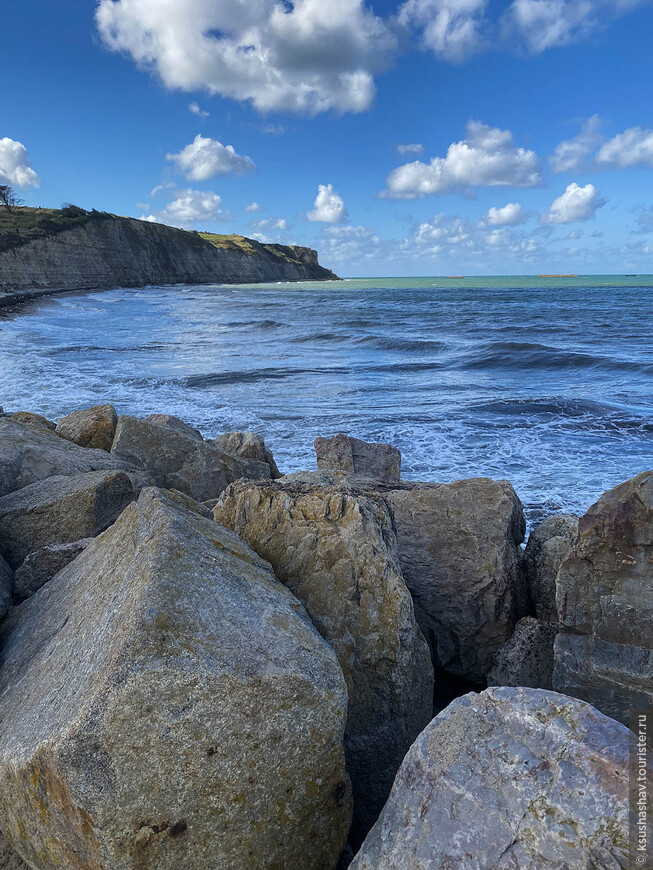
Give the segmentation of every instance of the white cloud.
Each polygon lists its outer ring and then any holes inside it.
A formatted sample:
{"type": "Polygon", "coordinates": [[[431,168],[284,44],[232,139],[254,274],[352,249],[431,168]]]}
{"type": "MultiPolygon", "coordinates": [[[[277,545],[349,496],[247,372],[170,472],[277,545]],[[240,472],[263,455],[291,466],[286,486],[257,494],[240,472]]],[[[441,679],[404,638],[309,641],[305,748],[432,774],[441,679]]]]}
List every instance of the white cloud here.
{"type": "Polygon", "coordinates": [[[176,198],[167,204],[164,209],[147,216],[142,216],[142,220],[170,225],[185,228],[189,228],[206,223],[225,219],[221,209],[221,198],[216,192],[187,189],[177,192],[176,198]]]}
{"type": "Polygon", "coordinates": [[[191,113],[198,116],[202,118],[209,118],[209,112],[205,110],[202,110],[198,103],[193,101],[188,104],[188,108],[191,113]]]}
{"type": "Polygon", "coordinates": [[[549,210],[541,216],[541,222],[551,224],[564,224],[579,221],[586,221],[593,217],[597,209],[605,205],[606,201],[599,194],[594,185],[588,183],[583,188],[574,182],[568,185],[564,193],[554,200],[549,210]]]}
{"type": "Polygon", "coordinates": [[[365,261],[378,263],[380,259],[391,259],[390,249],[394,244],[382,243],[374,229],[354,225],[327,227],[320,241],[320,252],[323,262],[349,262],[355,265],[365,261]]]}
{"type": "Polygon", "coordinates": [[[314,209],[307,214],[307,219],[312,222],[341,223],[347,219],[347,210],[343,199],[333,188],[333,184],[321,185],[320,183],[314,205],[314,209]]]}
{"type": "Polygon", "coordinates": [[[190,91],[200,89],[229,98],[251,101],[259,111],[288,111],[312,114],[332,109],[344,112],[366,111],[374,96],[373,72],[383,65],[396,43],[389,27],[360,0],[294,0],[293,4],[267,0],[100,0],[95,17],[102,40],[112,50],[128,53],[139,65],[154,70],[168,87],[190,91]]]}
{"type": "Polygon", "coordinates": [[[598,115],[593,115],[583,125],[580,132],[571,139],[560,142],[548,159],[553,173],[570,172],[575,172],[584,168],[590,155],[600,143],[602,138],[599,132],[601,121],[598,115]]]}
{"type": "Polygon", "coordinates": [[[251,225],[252,229],[259,231],[285,231],[291,228],[285,218],[269,218],[253,222],[251,225]]]}
{"type": "Polygon", "coordinates": [[[604,144],[599,150],[596,156],[596,161],[599,166],[605,168],[626,168],[638,165],[643,165],[653,168],[653,131],[637,127],[632,127],[617,135],[604,144]]]}
{"type": "Polygon", "coordinates": [[[513,226],[521,224],[526,220],[526,216],[520,203],[511,202],[502,207],[491,207],[482,219],[482,223],[488,226],[496,227],[503,226],[513,226]]]}
{"type": "Polygon", "coordinates": [[[199,181],[206,180],[216,175],[242,174],[256,170],[254,162],[248,157],[237,154],[232,145],[225,146],[218,141],[198,134],[192,142],[176,154],[167,154],[166,159],[175,163],[188,180],[199,181]]]}
{"type": "Polygon", "coordinates": [[[171,189],[175,187],[174,183],[168,182],[170,183],[162,183],[154,187],[150,192],[150,197],[153,198],[157,196],[161,192],[167,189],[171,189]]]}
{"type": "Polygon", "coordinates": [[[487,0],[408,0],[399,8],[398,19],[400,24],[420,30],[423,47],[431,50],[438,58],[456,62],[462,61],[481,49],[484,43],[482,32],[485,23],[484,16],[487,6],[487,0]]]}
{"type": "Polygon", "coordinates": [[[410,154],[419,154],[423,153],[425,149],[423,145],[418,143],[414,143],[410,144],[400,144],[396,146],[396,150],[399,154],[403,155],[410,154]]]}
{"type": "Polygon", "coordinates": [[[245,211],[248,212],[257,212],[261,210],[261,206],[258,202],[254,201],[245,206],[245,211]]]}
{"type": "Polygon", "coordinates": [[[21,142],[6,137],[0,139],[0,183],[14,185],[23,188],[30,186],[40,187],[40,180],[36,172],[31,166],[27,150],[21,142]]]}
{"type": "Polygon", "coordinates": [[[415,161],[396,168],[387,178],[386,189],[381,195],[392,198],[415,199],[428,195],[449,193],[457,191],[464,192],[476,186],[534,187],[540,184],[542,179],[538,157],[532,150],[516,147],[510,131],[490,127],[478,121],[469,121],[466,127],[466,138],[449,146],[446,157],[434,157],[429,164],[419,161],[415,161]]]}

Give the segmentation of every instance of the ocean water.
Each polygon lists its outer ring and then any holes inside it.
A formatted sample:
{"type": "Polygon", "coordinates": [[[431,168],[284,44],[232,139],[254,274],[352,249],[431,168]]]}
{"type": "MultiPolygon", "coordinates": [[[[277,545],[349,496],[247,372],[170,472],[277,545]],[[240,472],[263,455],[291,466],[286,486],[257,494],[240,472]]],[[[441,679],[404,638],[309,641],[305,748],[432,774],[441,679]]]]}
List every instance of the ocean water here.
{"type": "Polygon", "coordinates": [[[494,278],[454,279],[422,278],[247,286],[186,286],[121,289],[51,298],[17,317],[0,321],[0,403],[7,410],[30,409],[55,418],[81,407],[111,401],[126,414],[174,413],[211,436],[230,429],[252,429],[263,433],[284,472],[314,467],[313,438],[343,431],[367,440],[392,442],[402,450],[404,477],[443,482],[482,475],[510,479],[524,503],[530,524],[554,510],[584,511],[604,490],[653,465],[653,277],[594,276],[578,279],[494,278]]]}

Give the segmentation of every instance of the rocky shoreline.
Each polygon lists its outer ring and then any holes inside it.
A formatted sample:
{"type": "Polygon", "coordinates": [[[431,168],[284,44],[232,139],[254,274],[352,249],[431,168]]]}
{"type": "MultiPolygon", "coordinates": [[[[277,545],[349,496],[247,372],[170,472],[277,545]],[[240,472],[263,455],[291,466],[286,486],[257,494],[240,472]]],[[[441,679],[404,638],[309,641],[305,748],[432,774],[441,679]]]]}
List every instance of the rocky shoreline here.
{"type": "Polygon", "coordinates": [[[99,870],[342,870],[435,870],[439,868],[628,867],[628,712],[653,705],[651,662],[653,598],[653,470],[609,490],[583,516],[553,515],[534,528],[526,544],[522,503],[509,482],[476,477],[447,484],[402,481],[399,450],[341,435],[315,440],[318,471],[282,475],[260,434],[227,433],[212,441],[178,418],[161,413],[139,420],[103,404],[53,422],[29,411],[0,415],[0,867],[99,870]]]}

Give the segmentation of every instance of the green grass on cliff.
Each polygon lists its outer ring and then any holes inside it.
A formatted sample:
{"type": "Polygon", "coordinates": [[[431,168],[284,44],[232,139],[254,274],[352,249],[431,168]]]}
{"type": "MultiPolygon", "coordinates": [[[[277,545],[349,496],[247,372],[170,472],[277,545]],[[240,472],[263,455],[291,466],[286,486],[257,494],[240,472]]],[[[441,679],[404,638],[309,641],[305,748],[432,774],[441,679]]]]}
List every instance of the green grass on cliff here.
{"type": "Polygon", "coordinates": [[[261,249],[286,262],[298,262],[288,255],[288,251],[293,249],[290,245],[282,247],[272,244],[262,244],[252,239],[234,234],[217,234],[202,232],[197,234],[217,248],[225,250],[237,250],[249,256],[255,256],[260,255],[261,249]]]}

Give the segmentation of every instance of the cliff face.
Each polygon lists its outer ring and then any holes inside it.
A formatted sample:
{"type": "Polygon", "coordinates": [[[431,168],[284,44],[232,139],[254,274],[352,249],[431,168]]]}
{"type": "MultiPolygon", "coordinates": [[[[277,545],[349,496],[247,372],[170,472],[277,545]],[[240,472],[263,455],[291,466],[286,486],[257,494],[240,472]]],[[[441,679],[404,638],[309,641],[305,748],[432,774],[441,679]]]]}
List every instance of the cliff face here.
{"type": "Polygon", "coordinates": [[[201,235],[157,224],[109,215],[90,214],[87,220],[53,228],[38,229],[25,236],[9,232],[0,233],[0,291],[12,293],[28,290],[44,291],[183,283],[249,283],[271,281],[329,280],[338,276],[319,265],[316,251],[303,247],[262,244],[242,237],[201,235]]]}

